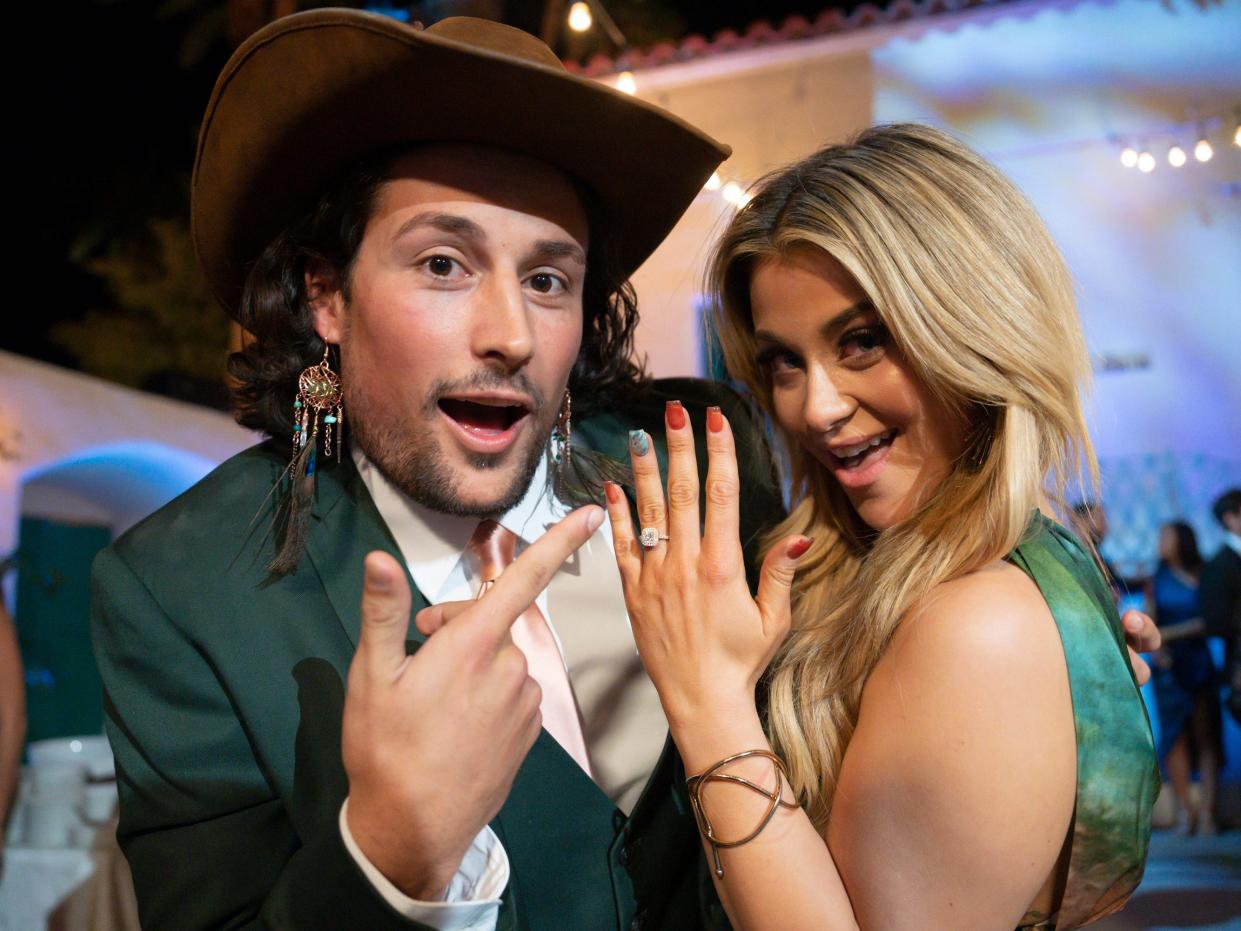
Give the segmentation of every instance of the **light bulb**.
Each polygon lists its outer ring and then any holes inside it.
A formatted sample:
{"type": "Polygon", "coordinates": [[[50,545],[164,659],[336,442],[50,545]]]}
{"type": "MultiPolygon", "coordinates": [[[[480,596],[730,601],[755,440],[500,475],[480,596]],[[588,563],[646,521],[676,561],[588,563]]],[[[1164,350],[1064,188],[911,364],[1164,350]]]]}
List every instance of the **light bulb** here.
{"type": "Polygon", "coordinates": [[[616,86],[621,91],[629,95],[635,95],[637,90],[637,85],[634,75],[629,71],[623,71],[618,77],[616,86]]]}
{"type": "Polygon", "coordinates": [[[714,191],[720,188],[722,183],[722,180],[718,172],[714,172],[707,180],[704,185],[704,189],[708,191],[714,191]]]}
{"type": "Polygon", "coordinates": [[[1235,146],[1241,147],[1241,123],[1239,123],[1234,130],[1233,142],[1235,146]]]}
{"type": "Polygon", "coordinates": [[[722,195],[724,199],[734,204],[739,204],[741,199],[744,195],[744,193],[739,185],[734,182],[729,182],[723,186],[722,195]]]}
{"type": "Polygon", "coordinates": [[[590,29],[593,23],[593,17],[588,3],[579,1],[572,4],[568,16],[568,23],[571,29],[578,32],[584,32],[590,29]]]}
{"type": "Polygon", "coordinates": [[[1123,149],[1120,158],[1122,165],[1127,168],[1132,168],[1136,166],[1138,162],[1138,152],[1133,148],[1128,146],[1123,149]]]}
{"type": "Polygon", "coordinates": [[[1156,161],[1154,157],[1151,153],[1144,151],[1139,155],[1137,165],[1138,169],[1144,173],[1150,173],[1156,166],[1156,161]]]}
{"type": "Polygon", "coordinates": [[[1168,163],[1173,167],[1178,168],[1186,165],[1187,157],[1185,151],[1178,145],[1174,145],[1168,150],[1167,157],[1168,163]]]}
{"type": "Polygon", "coordinates": [[[1194,156],[1197,161],[1204,163],[1210,160],[1214,156],[1213,148],[1205,138],[1200,138],[1194,148],[1194,156]]]}

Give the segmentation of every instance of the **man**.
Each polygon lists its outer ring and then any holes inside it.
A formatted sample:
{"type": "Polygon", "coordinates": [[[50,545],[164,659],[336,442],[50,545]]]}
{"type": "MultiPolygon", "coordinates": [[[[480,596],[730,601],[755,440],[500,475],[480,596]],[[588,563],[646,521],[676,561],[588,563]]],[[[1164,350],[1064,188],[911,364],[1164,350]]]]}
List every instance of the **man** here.
{"type": "Polygon", "coordinates": [[[527,35],[492,22],[454,18],[423,31],[365,13],[323,10],[283,19],[242,45],[223,72],[203,123],[194,181],[193,234],[211,285],[255,340],[233,362],[241,420],[274,438],[234,459],[102,553],[96,565],[96,643],[122,801],[119,838],[132,866],[144,928],[521,928],[694,927],[724,922],[706,878],[680,766],[630,635],[607,528],[597,507],[574,512],[544,493],[550,483],[571,501],[587,495],[591,470],[625,458],[631,430],[662,448],[664,402],[680,398],[697,418],[707,403],[723,404],[737,431],[748,495],[742,522],[751,564],[761,528],[782,510],[762,434],[733,396],[692,382],[648,383],[628,359],[635,316],[625,280],[668,231],[728,150],[659,109],[566,73],[552,52],[527,35]],[[478,602],[470,600],[497,575],[483,566],[488,541],[503,537],[520,555],[478,602]]]}
{"type": "Polygon", "coordinates": [[[782,511],[763,435],[731,393],[690,381],[648,383],[628,359],[635,311],[625,280],[665,235],[727,150],[661,110],[565,73],[549,49],[521,32],[481,20],[449,19],[423,32],[362,12],[324,10],[283,19],[243,44],[220,77],[203,125],[194,182],[193,232],[214,290],[255,339],[232,363],[240,419],[274,439],[235,458],[107,549],[96,562],[96,643],[122,801],[119,837],[132,866],[145,928],[691,928],[726,924],[706,877],[680,765],[632,642],[609,540],[596,507],[566,514],[561,500],[581,501],[631,443],[653,442],[661,460],[664,402],[681,399],[697,419],[707,404],[723,404],[735,430],[746,493],[740,522],[751,568],[761,530],[782,511]]]}
{"type": "Polygon", "coordinates": [[[1233,488],[1220,495],[1213,504],[1212,512],[1225,531],[1224,544],[1202,570],[1200,593],[1203,617],[1208,634],[1224,638],[1226,651],[1225,678],[1230,689],[1228,706],[1235,719],[1241,722],[1241,488],[1233,488]]]}

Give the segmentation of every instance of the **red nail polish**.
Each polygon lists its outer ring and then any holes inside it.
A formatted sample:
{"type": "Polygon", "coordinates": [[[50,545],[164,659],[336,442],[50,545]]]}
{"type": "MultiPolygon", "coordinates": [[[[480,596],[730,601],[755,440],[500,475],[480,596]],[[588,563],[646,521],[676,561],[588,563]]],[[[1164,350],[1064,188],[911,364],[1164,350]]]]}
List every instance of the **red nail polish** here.
{"type": "Polygon", "coordinates": [[[668,426],[673,429],[681,429],[685,427],[687,422],[686,414],[681,402],[675,401],[668,401],[666,405],[666,417],[668,426]]]}
{"type": "Polygon", "coordinates": [[[721,410],[718,406],[713,406],[708,408],[707,417],[707,427],[710,432],[717,433],[723,431],[724,419],[721,410]]]}
{"type": "Polygon", "coordinates": [[[786,551],[787,557],[791,559],[799,559],[810,548],[813,542],[813,538],[803,537],[791,543],[786,551]]]}
{"type": "Polygon", "coordinates": [[[620,502],[621,492],[619,487],[615,482],[605,482],[605,492],[608,502],[614,504],[620,502]]]}

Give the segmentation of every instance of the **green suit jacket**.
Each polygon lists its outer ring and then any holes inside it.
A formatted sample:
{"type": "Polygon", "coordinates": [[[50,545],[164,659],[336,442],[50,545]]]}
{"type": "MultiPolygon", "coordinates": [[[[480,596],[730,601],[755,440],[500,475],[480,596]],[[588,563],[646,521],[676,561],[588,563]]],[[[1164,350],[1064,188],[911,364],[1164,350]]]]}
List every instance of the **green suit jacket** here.
{"type": "MultiPolygon", "coordinates": [[[[242,452],[100,553],[94,569],[94,642],[103,684],[107,733],[114,749],[121,803],[118,839],[131,864],[144,928],[410,929],[421,926],[395,913],[364,878],[342,844],[337,817],[349,787],[339,752],[346,673],[358,639],[363,557],[371,550],[399,551],[350,461],[321,467],[306,559],[296,572],[272,582],[264,568],[271,555],[267,515],[251,520],[287,463],[268,445],[242,452]]],[[[507,850],[512,869],[499,920],[499,928],[584,929],[727,927],[704,866],[683,783],[684,771],[670,740],[636,807],[627,819],[544,731],[528,755],[493,826],[507,850]]],[[[641,425],[654,439],[663,463],[663,400],[675,396],[687,403],[701,441],[703,405],[721,403],[735,428],[743,479],[742,529],[751,570],[761,532],[782,514],[781,501],[763,434],[733,394],[694,380],[656,382],[648,399],[633,410],[590,418],[575,426],[575,440],[623,460],[628,430],[641,425]]],[[[413,611],[428,604],[415,588],[413,611]]],[[[410,652],[422,639],[411,625],[410,652]]]]}

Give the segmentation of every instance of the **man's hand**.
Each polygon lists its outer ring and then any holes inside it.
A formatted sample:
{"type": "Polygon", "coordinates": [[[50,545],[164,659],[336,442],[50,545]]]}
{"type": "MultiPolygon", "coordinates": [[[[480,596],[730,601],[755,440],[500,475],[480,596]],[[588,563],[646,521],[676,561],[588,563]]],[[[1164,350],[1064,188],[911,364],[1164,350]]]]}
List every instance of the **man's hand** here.
{"type": "Polygon", "coordinates": [[[1161,637],[1158,628],[1150,617],[1141,611],[1129,610],[1123,615],[1122,622],[1131,664],[1139,686],[1145,685],[1151,679],[1151,671],[1149,666],[1142,658],[1140,654],[1158,650],[1161,644],[1161,637]]]}
{"type": "Polygon", "coordinates": [[[570,554],[586,541],[603,520],[602,509],[587,506],[569,515],[521,554],[482,599],[456,610],[451,623],[440,629],[411,657],[406,652],[411,597],[402,567],[388,554],[373,551],[366,557],[359,644],[350,668],[343,721],[342,755],[351,786],[347,816],[350,833],[368,860],[403,893],[428,902],[440,899],[474,837],[499,810],[541,726],[539,686],[528,676],[525,658],[508,633],[513,622],[530,605],[570,554]]]}

